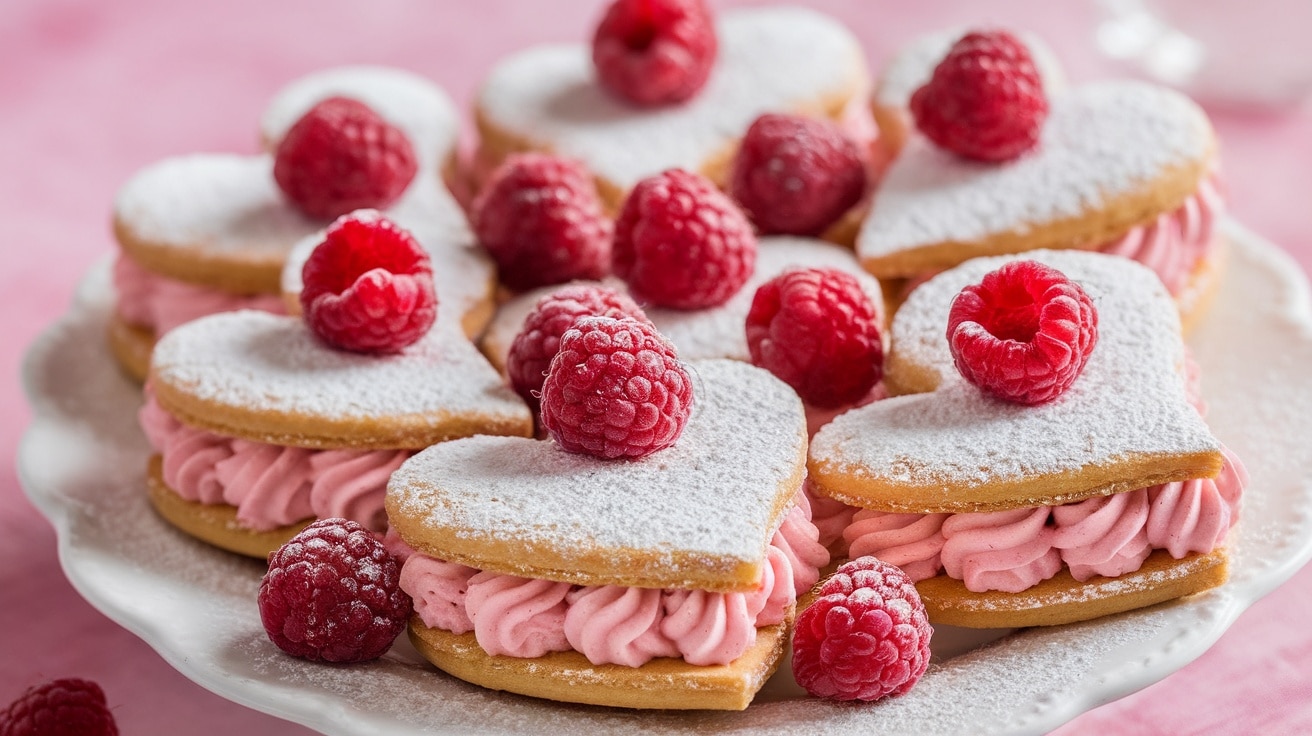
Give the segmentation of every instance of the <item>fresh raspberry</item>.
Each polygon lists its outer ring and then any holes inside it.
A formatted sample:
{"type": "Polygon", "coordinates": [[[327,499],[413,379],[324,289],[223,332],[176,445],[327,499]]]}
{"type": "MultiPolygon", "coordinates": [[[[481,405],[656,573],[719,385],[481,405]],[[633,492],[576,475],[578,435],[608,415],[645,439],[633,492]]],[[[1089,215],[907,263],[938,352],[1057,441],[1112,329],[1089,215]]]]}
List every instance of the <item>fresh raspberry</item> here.
{"type": "Polygon", "coordinates": [[[496,261],[501,282],[516,291],[578,279],[598,279],[608,274],[610,262],[611,221],[604,213],[593,178],[581,163],[547,154],[530,153],[511,156],[497,169],[473,205],[472,218],[476,235],[496,261]]]}
{"type": "Polygon", "coordinates": [[[119,732],[101,687],[95,682],[77,678],[63,678],[30,688],[0,712],[0,736],[116,736],[119,732]]]}
{"type": "Polygon", "coordinates": [[[917,127],[936,144],[963,157],[993,162],[1014,158],[1036,145],[1048,110],[1048,102],[1038,73],[1027,48],[1009,32],[999,30],[969,33],[955,43],[946,57],[936,68],[930,81],[913,94],[909,105],[917,127]]]}
{"type": "Polygon", "coordinates": [[[339,518],[316,520],[269,556],[269,566],[258,593],[260,616],[269,638],[284,652],[311,660],[345,663],[367,661],[381,656],[405,627],[412,608],[411,597],[399,588],[400,566],[374,534],[356,522],[339,518]]]}
{"type": "Polygon", "coordinates": [[[616,0],[608,8],[594,35],[592,55],[600,84],[612,94],[637,105],[650,106],[682,102],[694,96],[704,85],[715,62],[718,45],[713,19],[703,0],[616,0]]]}
{"type": "Polygon", "coordinates": [[[331,97],[318,103],[291,127],[277,148],[273,175],[281,189],[294,204],[311,217],[331,219],[356,209],[385,207],[399,197],[416,174],[417,166],[413,148],[404,133],[359,101],[342,97],[331,97]]]}
{"type": "Polygon", "coordinates": [[[1068,389],[1082,371],[1097,341],[1097,310],[1084,290],[1058,270],[1033,261],[1013,261],[984,276],[982,283],[968,286],[955,297],[949,312],[947,336],[956,367],[966,379],[987,392],[1005,400],[1030,405],[1052,401],[1068,389]]]}
{"type": "Polygon", "coordinates": [[[747,131],[733,163],[729,191],[762,232],[807,235],[818,235],[859,201],[866,187],[866,168],[857,144],[834,123],[797,115],[767,114],[756,119],[747,131]]]}
{"type": "Polygon", "coordinates": [[[676,350],[650,323],[629,318],[583,317],[561,337],[559,351],[551,363],[541,394],[543,427],[564,450],[610,459],[643,457],[673,444],[679,437],[691,413],[693,398],[691,377],[677,359],[676,350]]]}
{"type": "Polygon", "coordinates": [[[838,700],[872,701],[906,693],[926,671],[930,660],[931,628],[922,602],[910,578],[903,571],[870,555],[846,563],[819,585],[815,601],[798,615],[793,640],[793,672],[796,682],[813,695],[838,700]]]}
{"type": "Polygon", "coordinates": [[[510,346],[507,358],[506,369],[512,385],[519,394],[530,402],[536,402],[550,364],[559,349],[561,337],[578,319],[589,316],[628,317],[647,322],[646,314],[631,298],[611,288],[598,285],[579,284],[566,286],[539,299],[510,346]]]}
{"type": "Polygon", "coordinates": [[[303,285],[300,298],[305,321],[323,341],[336,347],[357,352],[396,352],[420,339],[431,327],[436,317],[437,303],[429,257],[410,233],[375,211],[365,210],[345,216],[333,223],[302,269],[303,285]]]}
{"type": "Polygon", "coordinates": [[[720,305],[736,293],[754,272],[757,249],[757,239],[748,220],[732,201],[702,176],[676,169],[640,181],[627,198],[616,222],[612,265],[616,274],[627,282],[635,299],[658,306],[688,310],[720,305]]]}
{"type": "Polygon", "coordinates": [[[865,396],[882,376],[883,353],[880,328],[875,307],[853,275],[833,269],[804,269],[788,271],[763,284],[756,292],[746,320],[746,337],[753,363],[766,369],[794,388],[804,401],[817,408],[833,408],[853,403],[865,396]]]}

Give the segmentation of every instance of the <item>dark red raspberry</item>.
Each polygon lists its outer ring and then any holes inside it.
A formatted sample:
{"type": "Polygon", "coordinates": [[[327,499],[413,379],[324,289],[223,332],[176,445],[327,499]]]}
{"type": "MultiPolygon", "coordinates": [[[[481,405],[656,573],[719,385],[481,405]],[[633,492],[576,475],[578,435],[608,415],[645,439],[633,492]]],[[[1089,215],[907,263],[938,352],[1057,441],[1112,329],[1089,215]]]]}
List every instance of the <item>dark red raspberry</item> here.
{"type": "Polygon", "coordinates": [[[543,427],[564,450],[608,459],[643,457],[673,444],[679,437],[691,413],[693,398],[691,378],[677,357],[674,347],[648,322],[629,318],[583,317],[561,337],[559,349],[550,366],[541,393],[541,415],[543,427]]]}
{"type": "Polygon", "coordinates": [[[360,208],[382,208],[396,200],[415,176],[417,167],[414,151],[406,135],[363,103],[350,98],[332,97],[317,103],[289,129],[276,151],[274,177],[284,194],[301,210],[312,217],[330,219],[360,208]]]}
{"type": "Polygon", "coordinates": [[[322,340],[335,347],[358,352],[396,352],[418,340],[430,329],[436,317],[437,303],[429,257],[410,233],[375,211],[361,211],[340,218],[327,230],[324,241],[317,246],[303,266],[300,300],[305,321],[322,340]]]}
{"type": "Polygon", "coordinates": [[[412,608],[411,597],[399,588],[400,566],[374,534],[358,523],[340,518],[317,520],[269,556],[269,565],[258,594],[260,615],[267,634],[278,647],[289,654],[311,660],[344,663],[367,661],[381,656],[404,628],[412,608]]]}
{"type": "Polygon", "coordinates": [[[1052,401],[1068,389],[1082,371],[1097,341],[1097,310],[1084,290],[1058,270],[1033,261],[1013,261],[984,276],[981,283],[965,287],[954,299],[949,313],[947,336],[956,367],[966,379],[987,392],[1005,400],[1030,405],[1052,401]]]}
{"type": "Polygon", "coordinates": [[[930,659],[931,628],[922,602],[910,578],[898,568],[869,555],[846,563],[819,585],[815,601],[798,614],[793,639],[793,673],[796,681],[812,695],[839,700],[873,701],[891,695],[901,695],[909,691],[927,669],[930,659]]]}
{"type": "Polygon", "coordinates": [[[536,402],[550,364],[559,349],[561,337],[579,318],[591,316],[628,317],[647,322],[646,314],[631,298],[611,288],[598,285],[581,284],[566,286],[541,298],[528,315],[510,347],[507,358],[506,369],[512,385],[521,396],[532,403],[536,402]]]}
{"type": "Polygon", "coordinates": [[[609,273],[612,225],[604,212],[592,176],[581,163],[547,154],[531,153],[511,156],[498,167],[473,205],[472,218],[476,235],[496,261],[501,282],[516,291],[578,279],[599,279],[609,273]]]}
{"type": "Polygon", "coordinates": [[[676,169],[645,179],[636,186],[625,201],[615,226],[613,267],[616,274],[627,282],[635,299],[663,307],[688,310],[720,305],[736,293],[754,272],[758,242],[749,221],[738,207],[703,176],[676,169]]]}
{"type": "Polygon", "coordinates": [[[746,337],[753,363],[766,369],[794,388],[804,401],[817,408],[833,408],[853,403],[865,396],[882,376],[883,347],[876,309],[853,275],[832,269],[805,269],[786,272],[758,287],[746,320],[746,337]]]}
{"type": "Polygon", "coordinates": [[[63,678],[30,688],[0,712],[0,736],[117,736],[119,731],[101,688],[96,682],[78,678],[63,678]]]}
{"type": "Polygon", "coordinates": [[[718,44],[712,15],[702,0],[616,0],[608,8],[594,35],[592,55],[600,84],[612,94],[637,105],[649,106],[681,102],[692,97],[703,87],[714,65],[718,44]]]}
{"type": "Polygon", "coordinates": [[[859,201],[866,187],[866,169],[859,147],[835,123],[796,115],[768,114],[760,117],[749,127],[733,163],[729,191],[762,232],[807,235],[818,235],[859,201]]]}
{"type": "Polygon", "coordinates": [[[955,43],[946,57],[936,68],[930,81],[915,92],[909,103],[918,129],[939,146],[967,158],[993,162],[1011,159],[1032,148],[1037,142],[1048,111],[1048,102],[1038,73],[1028,50],[1017,38],[1004,30],[969,33],[955,43]]]}

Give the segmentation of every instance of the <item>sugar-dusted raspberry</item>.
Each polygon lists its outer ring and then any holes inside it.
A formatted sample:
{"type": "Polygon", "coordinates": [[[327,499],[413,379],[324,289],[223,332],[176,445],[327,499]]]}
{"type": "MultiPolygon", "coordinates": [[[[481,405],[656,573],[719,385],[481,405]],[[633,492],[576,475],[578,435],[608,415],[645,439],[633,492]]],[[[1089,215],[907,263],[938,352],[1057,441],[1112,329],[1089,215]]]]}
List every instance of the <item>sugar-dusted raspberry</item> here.
{"type": "Polygon", "coordinates": [[[582,164],[573,160],[540,153],[512,155],[498,167],[473,204],[472,221],[479,240],[497,262],[499,279],[503,284],[516,291],[578,279],[597,279],[609,274],[612,224],[605,214],[592,176],[582,164]]]}
{"type": "Polygon", "coordinates": [[[543,427],[564,450],[610,459],[643,457],[673,444],[678,439],[692,411],[693,390],[690,376],[678,359],[675,349],[648,321],[629,318],[583,317],[561,337],[559,349],[550,366],[541,393],[541,416],[543,427]]]}
{"type": "Polygon", "coordinates": [[[682,102],[692,97],[704,86],[716,59],[718,44],[712,15],[703,0],[616,0],[608,8],[595,33],[592,46],[592,57],[600,84],[611,93],[633,104],[649,106],[682,102]]]}
{"type": "Polygon", "coordinates": [[[565,286],[539,299],[510,346],[507,358],[506,370],[513,388],[528,401],[536,403],[536,395],[541,389],[548,369],[559,348],[561,337],[578,319],[589,316],[626,317],[646,321],[647,317],[640,307],[629,297],[609,287],[590,284],[578,284],[565,286]]]}
{"type": "Polygon", "coordinates": [[[283,192],[297,207],[312,217],[330,219],[359,208],[382,208],[396,200],[415,176],[417,169],[415,153],[406,135],[363,103],[350,98],[332,97],[317,103],[289,129],[276,151],[274,177],[283,192]]]}
{"type": "Polygon", "coordinates": [[[901,695],[910,690],[929,667],[931,628],[922,602],[910,578],[901,569],[870,556],[844,563],[834,574],[819,584],[814,602],[798,614],[793,639],[793,674],[797,682],[814,696],[840,700],[874,701],[889,695],[901,695]]]}
{"type": "Polygon", "coordinates": [[[636,300],[658,306],[688,310],[720,305],[736,293],[754,272],[758,241],[747,218],[729,198],[703,177],[677,168],[639,182],[626,199],[616,223],[612,265],[616,274],[627,282],[636,300]]]}
{"type": "Polygon", "coordinates": [[[269,565],[258,594],[260,616],[268,636],[284,652],[311,660],[345,663],[371,660],[383,655],[404,628],[412,608],[411,597],[399,588],[400,566],[374,534],[356,522],[339,518],[315,521],[269,556],[269,565]]]}
{"type": "Polygon", "coordinates": [[[996,30],[969,33],[955,43],[946,57],[936,68],[930,81],[916,91],[911,98],[910,107],[918,129],[938,145],[963,157],[986,161],[1001,161],[1014,158],[1036,145],[1048,111],[1048,103],[1040,78],[1027,47],[1007,31],[996,30]]]}
{"type": "Polygon", "coordinates": [[[78,678],[64,678],[31,687],[0,712],[0,736],[117,736],[119,732],[101,687],[95,682],[78,678]]]}
{"type": "Polygon", "coordinates": [[[410,233],[375,211],[365,209],[335,220],[303,266],[300,300],[305,321],[322,340],[335,347],[358,352],[396,352],[420,339],[431,327],[436,317],[437,303],[429,257],[410,233]]]}
{"type": "Polygon", "coordinates": [[[1013,261],[986,275],[980,284],[967,286],[954,299],[948,316],[947,337],[956,367],[966,379],[987,392],[1005,400],[1031,405],[1053,401],[1070,387],[1085,366],[1097,340],[1097,310],[1084,290],[1058,270],[1033,261],[1013,261]]]}
{"type": "Polygon", "coordinates": [[[746,133],[733,163],[729,191],[762,232],[807,235],[819,234],[859,201],[866,187],[866,169],[858,145],[833,122],[796,115],[766,114],[756,119],[746,133]]]}
{"type": "Polygon", "coordinates": [[[832,408],[853,403],[865,396],[883,375],[883,349],[876,308],[853,275],[838,270],[813,268],[787,271],[757,288],[746,322],[746,338],[753,363],[766,369],[791,386],[809,405],[820,408],[832,408]]]}

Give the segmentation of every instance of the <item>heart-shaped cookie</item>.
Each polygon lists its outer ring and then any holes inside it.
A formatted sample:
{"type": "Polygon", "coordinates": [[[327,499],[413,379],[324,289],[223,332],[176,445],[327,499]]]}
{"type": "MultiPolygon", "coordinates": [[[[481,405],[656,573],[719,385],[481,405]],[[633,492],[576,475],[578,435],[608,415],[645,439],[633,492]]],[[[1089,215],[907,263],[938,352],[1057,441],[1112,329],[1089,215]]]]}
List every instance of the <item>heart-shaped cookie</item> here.
{"type": "Polygon", "coordinates": [[[703,173],[721,182],[737,142],[754,119],[765,112],[811,113],[838,119],[849,102],[863,95],[868,85],[864,55],[858,42],[842,24],[822,14],[800,8],[778,7],[725,12],[716,24],[720,45],[715,66],[705,86],[685,104],[641,109],[611,96],[597,84],[587,44],[540,46],[516,54],[497,64],[479,93],[476,112],[481,138],[481,156],[491,164],[516,151],[545,150],[581,160],[597,177],[602,197],[614,209],[627,191],[641,179],[675,167],[703,173]]]}

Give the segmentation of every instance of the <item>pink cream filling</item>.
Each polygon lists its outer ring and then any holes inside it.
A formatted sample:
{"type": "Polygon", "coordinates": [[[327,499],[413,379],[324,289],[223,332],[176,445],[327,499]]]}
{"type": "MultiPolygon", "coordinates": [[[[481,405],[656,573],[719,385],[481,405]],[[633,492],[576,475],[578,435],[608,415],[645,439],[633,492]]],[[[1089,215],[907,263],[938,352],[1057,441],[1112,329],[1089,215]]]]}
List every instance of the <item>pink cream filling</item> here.
{"type": "Polygon", "coordinates": [[[159,337],[181,324],[212,314],[243,309],[252,309],[279,314],[286,312],[281,296],[277,294],[233,294],[217,289],[171,279],[148,271],[126,256],[121,254],[115,261],[113,268],[113,282],[118,295],[117,310],[120,317],[130,324],[151,329],[159,337]]]}
{"type": "Polygon", "coordinates": [[[1102,252],[1130,258],[1152,269],[1167,287],[1172,295],[1179,296],[1188,286],[1189,278],[1199,262],[1213,246],[1216,224],[1225,207],[1218,177],[1213,173],[1201,182],[1198,189],[1177,210],[1159,215],[1154,222],[1134,228],[1120,238],[1099,248],[1102,252]]]}
{"type": "Polygon", "coordinates": [[[678,657],[699,666],[731,663],[755,643],[757,628],[782,623],[799,594],[811,587],[830,558],[827,550],[818,542],[819,532],[811,522],[808,499],[801,492],[771,541],[760,586],[750,593],[715,593],[697,590],[652,589],[618,586],[582,586],[478,570],[418,553],[409,554],[401,571],[401,588],[413,597],[415,610],[427,626],[460,634],[473,631],[480,646],[489,654],[533,659],[554,651],[579,651],[594,664],[617,664],[636,668],[657,657],[678,657]]]}
{"type": "Polygon", "coordinates": [[[380,532],[386,528],[386,518],[383,506],[386,484],[392,472],[412,453],[404,450],[359,451],[351,450],[315,450],[280,446],[222,436],[184,425],[159,406],[148,390],[147,399],[139,413],[139,422],[153,448],[162,456],[164,482],[184,499],[205,504],[225,504],[237,507],[237,521],[255,531],[266,531],[310,518],[343,517],[380,532]]]}

